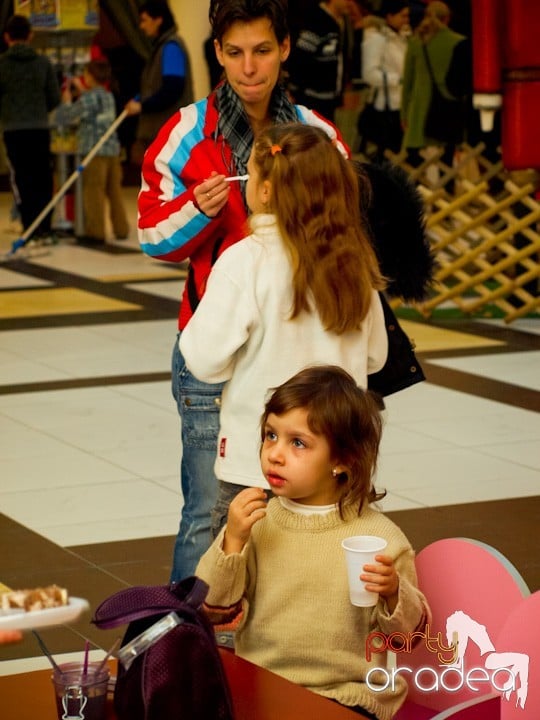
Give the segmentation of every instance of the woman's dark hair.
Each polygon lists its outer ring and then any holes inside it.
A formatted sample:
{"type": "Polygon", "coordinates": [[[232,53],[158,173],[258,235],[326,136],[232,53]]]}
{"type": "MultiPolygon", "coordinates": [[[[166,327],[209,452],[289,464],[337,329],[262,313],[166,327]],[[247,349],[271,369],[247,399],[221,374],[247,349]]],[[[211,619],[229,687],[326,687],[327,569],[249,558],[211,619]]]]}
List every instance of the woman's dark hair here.
{"type": "Polygon", "coordinates": [[[392,15],[396,14],[400,12],[404,9],[409,7],[409,3],[408,0],[383,0],[380,10],[378,14],[382,17],[386,17],[388,15],[392,15]]]}
{"type": "Polygon", "coordinates": [[[289,36],[289,29],[287,19],[288,9],[286,0],[211,0],[209,10],[209,18],[212,29],[212,37],[221,44],[223,36],[234,22],[249,23],[256,19],[265,18],[269,20],[274,31],[279,45],[289,36]]]}
{"type": "Polygon", "coordinates": [[[162,18],[162,22],[159,31],[160,35],[172,28],[176,26],[176,22],[167,2],[164,0],[148,0],[139,7],[139,15],[145,13],[154,19],[158,18],[162,18]]]}
{"type": "Polygon", "coordinates": [[[280,416],[292,410],[301,408],[307,411],[308,426],[313,433],[325,437],[329,445],[331,457],[348,469],[337,478],[341,491],[338,506],[341,517],[345,505],[358,505],[358,515],[366,501],[370,503],[383,498],[386,492],[377,493],[372,483],[372,477],[375,471],[382,432],[382,422],[379,401],[371,391],[359,388],[353,378],[341,367],[320,365],[306,368],[274,390],[266,405],[261,420],[261,442],[265,440],[265,425],[270,414],[280,416]]]}

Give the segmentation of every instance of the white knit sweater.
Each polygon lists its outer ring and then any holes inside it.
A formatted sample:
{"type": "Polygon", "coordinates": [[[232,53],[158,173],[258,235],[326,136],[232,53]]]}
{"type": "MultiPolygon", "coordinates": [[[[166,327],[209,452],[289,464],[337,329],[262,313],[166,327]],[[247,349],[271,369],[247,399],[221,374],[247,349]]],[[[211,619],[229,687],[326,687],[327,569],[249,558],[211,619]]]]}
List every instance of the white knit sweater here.
{"type": "Polygon", "coordinates": [[[377,293],[373,291],[371,307],[360,330],[337,335],[324,329],[316,311],[289,320],[293,300],[291,264],[278,231],[274,214],[260,214],[252,219],[253,234],[225,251],[216,263],[210,275],[205,293],[194,315],[180,336],[180,348],[189,369],[198,379],[208,383],[228,381],[223,392],[220,416],[219,448],[215,468],[217,479],[241,485],[267,487],[259,462],[260,431],[259,424],[268,392],[308,366],[319,364],[335,364],[350,372],[360,387],[367,387],[367,374],[383,368],[387,354],[387,336],[381,304],[377,293]]]}

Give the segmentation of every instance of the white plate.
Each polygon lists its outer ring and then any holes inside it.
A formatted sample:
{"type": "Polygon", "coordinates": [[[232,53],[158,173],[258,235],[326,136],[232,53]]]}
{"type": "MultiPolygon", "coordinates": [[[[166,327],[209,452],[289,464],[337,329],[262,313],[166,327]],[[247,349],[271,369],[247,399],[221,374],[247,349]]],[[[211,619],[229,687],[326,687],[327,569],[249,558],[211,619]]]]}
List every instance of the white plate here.
{"type": "Polygon", "coordinates": [[[70,597],[67,605],[58,607],[27,612],[22,610],[0,610],[0,630],[24,630],[64,624],[75,620],[80,616],[83,611],[88,609],[89,605],[87,600],[75,597],[70,597]]]}

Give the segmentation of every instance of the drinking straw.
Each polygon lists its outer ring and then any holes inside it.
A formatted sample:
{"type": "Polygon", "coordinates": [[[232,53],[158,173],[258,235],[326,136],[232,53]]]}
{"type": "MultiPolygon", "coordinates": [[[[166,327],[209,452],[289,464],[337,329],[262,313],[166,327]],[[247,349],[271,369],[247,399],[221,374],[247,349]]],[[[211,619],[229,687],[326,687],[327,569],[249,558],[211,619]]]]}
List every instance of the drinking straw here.
{"type": "Polygon", "coordinates": [[[84,657],[83,666],[83,674],[82,672],[83,677],[86,677],[88,673],[88,669],[89,655],[90,644],[89,640],[86,640],[85,643],[84,657]]]}
{"type": "Polygon", "coordinates": [[[96,671],[96,676],[98,676],[103,669],[106,663],[111,656],[119,647],[121,642],[121,638],[117,638],[117,639],[106,654],[98,667],[96,671]]]}
{"type": "Polygon", "coordinates": [[[47,657],[51,664],[54,669],[61,675],[63,675],[63,672],[59,666],[55,661],[52,656],[38,632],[36,630],[32,630],[32,632],[36,638],[39,645],[43,653],[47,657]]]}

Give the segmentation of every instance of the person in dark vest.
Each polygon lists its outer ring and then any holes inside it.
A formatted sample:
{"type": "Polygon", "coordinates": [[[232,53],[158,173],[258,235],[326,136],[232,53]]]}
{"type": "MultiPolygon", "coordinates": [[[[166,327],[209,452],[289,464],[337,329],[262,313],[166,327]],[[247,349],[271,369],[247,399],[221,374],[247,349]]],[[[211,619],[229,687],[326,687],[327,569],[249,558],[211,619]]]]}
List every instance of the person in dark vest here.
{"type": "Polygon", "coordinates": [[[193,102],[193,88],[189,55],[184,41],[178,36],[175,21],[168,4],[162,0],[148,0],[139,7],[140,27],[143,33],[152,40],[152,50],[141,76],[140,96],[129,101],[125,107],[130,115],[140,114],[137,132],[139,161],[142,155],[153,140],[164,123],[176,110],[193,102]]]}
{"type": "MultiPolygon", "coordinates": [[[[25,231],[31,226],[36,218],[50,201],[53,194],[53,167],[50,145],[49,113],[59,105],[61,97],[58,84],[52,64],[45,56],[38,54],[31,45],[32,28],[28,19],[21,15],[13,15],[7,22],[4,38],[8,48],[0,58],[0,125],[12,176],[12,184],[16,206],[25,231]]],[[[41,222],[32,235],[32,240],[43,240],[49,237],[51,229],[51,212],[41,222]]]]}
{"type": "MultiPolygon", "coordinates": [[[[181,334],[203,295],[212,266],[225,250],[245,237],[248,211],[244,188],[248,162],[256,133],[272,124],[299,122],[323,128],[345,156],[349,154],[337,128],[307,108],[292,103],[281,80],[281,69],[289,54],[290,46],[286,0],[210,0],[209,16],[215,53],[225,78],[207,97],[180,109],[166,123],[145,155],[142,167],[142,187],[138,200],[138,235],[142,251],[153,258],[176,264],[189,259],[189,270],[180,305],[178,328],[181,334]]],[[[198,560],[210,545],[211,512],[217,498],[218,483],[213,471],[217,453],[222,383],[202,383],[187,367],[175,337],[172,364],[172,388],[181,420],[182,456],[180,476],[183,499],[182,513],[173,555],[171,581],[177,581],[194,573],[198,560]]],[[[239,303],[244,295],[239,287],[239,303]]]]}

